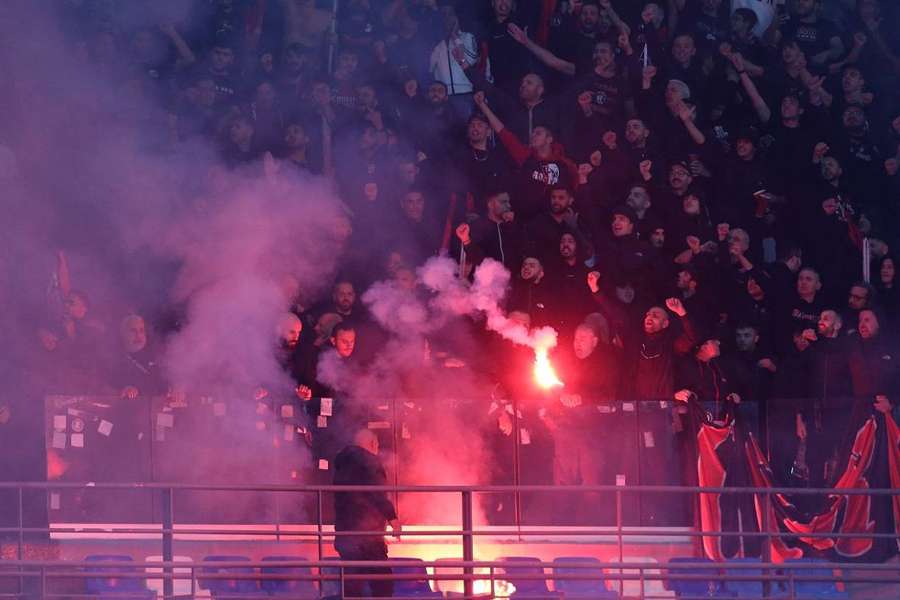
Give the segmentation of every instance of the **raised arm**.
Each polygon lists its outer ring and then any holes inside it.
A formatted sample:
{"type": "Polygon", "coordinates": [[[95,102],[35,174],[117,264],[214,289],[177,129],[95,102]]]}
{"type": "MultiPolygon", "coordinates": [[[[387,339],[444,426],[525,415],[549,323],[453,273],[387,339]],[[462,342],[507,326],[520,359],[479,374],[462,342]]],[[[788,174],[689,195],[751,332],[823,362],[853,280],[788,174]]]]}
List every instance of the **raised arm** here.
{"type": "Polygon", "coordinates": [[[196,58],[190,47],[184,39],[179,33],[173,24],[169,23],[165,23],[159,26],[162,33],[168,38],[175,48],[178,54],[178,67],[184,67],[189,66],[196,62],[196,58]]]}
{"type": "Polygon", "coordinates": [[[771,117],[771,111],[759,92],[755,84],[748,73],[744,63],[742,55],[738,53],[731,54],[731,61],[736,71],[742,86],[749,97],[756,113],[762,123],[767,123],[771,117]]]}
{"type": "Polygon", "coordinates": [[[527,48],[540,61],[550,68],[567,75],[575,75],[575,65],[558,57],[529,38],[527,32],[522,29],[515,24],[512,23],[508,25],[508,31],[513,38],[527,48]]]}

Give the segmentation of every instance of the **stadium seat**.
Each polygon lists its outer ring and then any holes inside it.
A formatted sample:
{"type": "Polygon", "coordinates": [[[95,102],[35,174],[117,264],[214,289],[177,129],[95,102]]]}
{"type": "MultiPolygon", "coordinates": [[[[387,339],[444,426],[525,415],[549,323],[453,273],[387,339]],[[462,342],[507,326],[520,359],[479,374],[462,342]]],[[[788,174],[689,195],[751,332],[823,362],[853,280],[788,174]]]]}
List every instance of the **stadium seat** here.
{"type": "MultiPolygon", "coordinates": [[[[228,598],[240,596],[260,595],[258,581],[254,579],[205,579],[202,575],[229,573],[241,575],[254,574],[256,570],[251,567],[231,567],[223,568],[212,566],[201,567],[199,583],[201,587],[209,590],[213,598],[228,598]]],[[[245,556],[225,555],[211,555],[204,558],[202,562],[249,562],[250,558],[245,556]]]]}
{"type": "MultiPolygon", "coordinates": [[[[264,575],[290,575],[294,574],[299,575],[311,576],[311,569],[307,566],[279,567],[270,566],[265,566],[260,569],[260,588],[272,596],[287,595],[296,598],[318,598],[318,592],[313,583],[312,579],[298,579],[294,580],[280,579],[266,579],[264,575]]],[[[267,556],[262,558],[262,562],[270,562],[305,561],[303,557],[285,556],[267,556]]]]}
{"type": "MultiPolygon", "coordinates": [[[[142,571],[136,567],[112,567],[98,566],[87,567],[84,571],[101,575],[97,577],[86,578],[85,585],[87,593],[91,595],[103,596],[112,595],[122,598],[140,599],[144,600],[155,597],[155,592],[146,588],[146,582],[142,578],[128,577],[115,577],[116,574],[137,574],[142,571]]],[[[97,554],[85,556],[85,561],[101,563],[106,562],[133,562],[133,558],[129,555],[97,554]]]]}
{"type": "MultiPolygon", "coordinates": [[[[184,579],[175,579],[173,582],[173,591],[176,598],[187,598],[191,597],[192,583],[188,577],[184,579]]],[[[172,560],[177,563],[184,563],[189,566],[173,568],[175,574],[190,576],[191,572],[190,563],[193,563],[193,559],[188,556],[175,555],[172,560]]],[[[147,583],[147,588],[156,592],[157,596],[162,597],[164,589],[164,580],[160,578],[148,578],[147,583]]],[[[162,562],[164,558],[160,555],[151,555],[144,558],[145,562],[162,562]]],[[[146,567],[146,573],[157,575],[163,572],[162,567],[146,567]]]]}
{"type": "MultiPolygon", "coordinates": [[[[398,566],[393,568],[393,573],[399,575],[422,575],[421,579],[409,580],[411,579],[399,580],[394,581],[394,596],[399,597],[442,597],[442,593],[433,591],[427,578],[427,569],[424,564],[418,564],[407,566],[398,566]]],[[[425,563],[420,559],[402,559],[414,561],[420,563],[425,563]]]]}
{"type": "Polygon", "coordinates": [[[596,579],[554,579],[554,590],[563,593],[564,598],[571,598],[614,599],[619,597],[618,593],[610,590],[607,585],[602,567],[588,568],[579,568],[568,565],[583,563],[592,563],[600,564],[599,560],[593,557],[558,557],[553,560],[553,575],[575,574],[580,575],[595,575],[596,579]]]}
{"type": "MultiPolygon", "coordinates": [[[[649,579],[644,581],[642,586],[640,580],[630,580],[618,581],[610,579],[609,584],[612,590],[618,591],[622,586],[623,596],[630,597],[651,596],[655,598],[661,598],[674,597],[674,592],[664,588],[662,580],[658,579],[649,579]]],[[[633,568],[620,569],[623,575],[638,575],[642,570],[644,574],[659,576],[661,572],[656,559],[651,557],[643,557],[625,556],[622,562],[627,563],[645,564],[649,566],[640,570],[633,568]]],[[[614,557],[609,562],[618,562],[618,558],[614,557]]],[[[611,568],[610,573],[618,574],[618,569],[614,571],[611,568]]]]}
{"type": "MultiPolygon", "coordinates": [[[[838,590],[835,581],[794,581],[794,596],[799,600],[803,600],[823,598],[834,599],[850,598],[849,594],[845,591],[838,590]]],[[[828,578],[834,577],[833,569],[816,566],[827,561],[823,559],[811,558],[801,558],[799,559],[789,559],[785,561],[785,566],[795,567],[791,569],[795,576],[808,577],[814,576],[828,578]]],[[[789,569],[784,569],[786,575],[789,569]]]]}
{"type": "Polygon", "coordinates": [[[559,598],[561,594],[550,591],[547,585],[546,579],[521,578],[522,575],[544,575],[544,569],[538,564],[542,561],[538,557],[518,556],[498,557],[498,562],[507,563],[502,567],[505,580],[510,582],[515,588],[515,592],[509,598],[518,599],[559,598]]]}
{"type": "MultiPolygon", "coordinates": [[[[761,598],[763,595],[763,583],[760,579],[759,581],[729,581],[725,582],[724,586],[726,590],[735,594],[737,598],[761,598]]],[[[725,564],[725,574],[732,576],[757,576],[762,577],[763,573],[761,568],[728,568],[728,564],[760,564],[760,559],[756,558],[738,558],[728,560],[725,564]]],[[[787,594],[781,583],[772,581],[770,585],[768,597],[776,598],[787,597],[787,594]]]]}
{"type": "MultiPolygon", "coordinates": [[[[700,597],[723,598],[736,597],[734,593],[725,590],[721,582],[712,578],[691,580],[677,579],[668,580],[669,588],[675,592],[677,597],[700,597]]],[[[678,563],[708,563],[711,567],[717,564],[707,558],[676,557],[669,561],[668,571],[669,575],[687,575],[710,576],[718,573],[718,568],[686,567],[678,567],[678,563]]]]}

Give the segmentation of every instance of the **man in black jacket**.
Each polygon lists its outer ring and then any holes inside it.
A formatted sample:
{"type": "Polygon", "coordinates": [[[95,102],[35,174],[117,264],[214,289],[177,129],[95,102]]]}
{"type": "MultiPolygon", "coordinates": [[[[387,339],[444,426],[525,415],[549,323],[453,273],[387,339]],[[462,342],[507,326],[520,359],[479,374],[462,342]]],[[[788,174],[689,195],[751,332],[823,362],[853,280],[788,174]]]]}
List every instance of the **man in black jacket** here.
{"type": "MultiPolygon", "coordinates": [[[[389,523],[395,537],[399,537],[401,526],[394,507],[384,491],[366,492],[337,492],[334,498],[336,532],[355,531],[383,532],[389,523]]],[[[365,485],[386,486],[386,475],[384,467],[378,457],[379,443],[377,436],[367,428],[357,431],[352,444],[344,448],[335,458],[334,485],[365,485]]],[[[373,535],[349,535],[336,537],[335,547],[342,561],[385,561],[388,557],[383,534],[373,535]]],[[[391,597],[393,593],[393,580],[368,580],[372,597],[391,597]]],[[[344,586],[344,595],[352,597],[362,597],[365,580],[357,579],[346,579],[344,586]]],[[[387,567],[347,568],[346,574],[391,574],[391,569],[387,567]]]]}

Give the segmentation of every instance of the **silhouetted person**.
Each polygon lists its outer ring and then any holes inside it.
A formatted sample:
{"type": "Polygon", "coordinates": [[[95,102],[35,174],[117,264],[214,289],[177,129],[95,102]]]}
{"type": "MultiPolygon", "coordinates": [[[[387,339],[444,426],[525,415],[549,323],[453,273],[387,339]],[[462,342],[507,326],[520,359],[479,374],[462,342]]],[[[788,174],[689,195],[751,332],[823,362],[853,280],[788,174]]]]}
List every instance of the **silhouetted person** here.
{"type": "MultiPolygon", "coordinates": [[[[389,522],[395,536],[399,537],[401,528],[394,506],[384,491],[366,492],[340,492],[335,494],[335,531],[384,531],[389,522]]],[[[379,443],[377,436],[367,428],[356,432],[353,443],[344,448],[335,458],[334,485],[366,485],[381,486],[386,485],[386,475],[384,467],[378,457],[379,443]]],[[[335,547],[343,561],[386,561],[388,556],[383,534],[336,536],[335,547]]],[[[368,580],[372,597],[391,597],[393,592],[393,582],[389,580],[368,580]]],[[[344,584],[345,596],[362,597],[365,580],[347,579],[344,584]]],[[[392,574],[389,567],[347,568],[346,574],[392,574]]]]}

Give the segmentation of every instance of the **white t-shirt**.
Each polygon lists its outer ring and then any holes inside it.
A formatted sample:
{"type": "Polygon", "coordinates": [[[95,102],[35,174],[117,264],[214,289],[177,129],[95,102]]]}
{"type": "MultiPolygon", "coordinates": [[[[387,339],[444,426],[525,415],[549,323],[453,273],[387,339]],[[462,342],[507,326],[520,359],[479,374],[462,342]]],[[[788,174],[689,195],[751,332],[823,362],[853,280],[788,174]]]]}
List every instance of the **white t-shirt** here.
{"type": "Polygon", "coordinates": [[[777,0],[732,0],[732,12],[739,8],[748,8],[754,11],[758,18],[758,22],[753,31],[757,37],[761,37],[769,27],[776,16],[777,0]]]}

